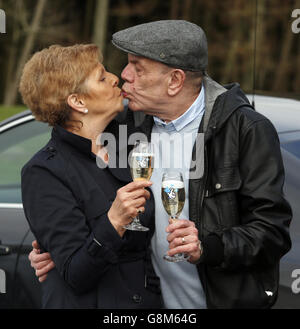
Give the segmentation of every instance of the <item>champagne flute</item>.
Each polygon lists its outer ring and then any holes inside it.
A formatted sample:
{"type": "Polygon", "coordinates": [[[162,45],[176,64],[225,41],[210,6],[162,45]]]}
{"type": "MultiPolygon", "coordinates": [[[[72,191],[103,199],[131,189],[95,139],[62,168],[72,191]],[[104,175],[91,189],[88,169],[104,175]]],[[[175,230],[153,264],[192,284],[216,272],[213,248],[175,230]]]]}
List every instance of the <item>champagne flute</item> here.
{"type": "MultiPolygon", "coordinates": [[[[185,191],[183,177],[182,173],[178,172],[168,172],[163,174],[162,179],[161,197],[163,205],[166,211],[171,218],[172,222],[175,222],[178,218],[183,209],[185,201],[185,191]]],[[[175,262],[184,261],[190,257],[182,253],[180,253],[173,256],[164,255],[164,259],[171,262],[175,262]]]]}
{"type": "MultiPolygon", "coordinates": [[[[154,157],[153,144],[143,141],[139,141],[135,143],[132,153],[130,157],[130,166],[131,174],[133,181],[145,180],[149,181],[153,171],[154,163],[154,157]]],[[[124,228],[135,231],[148,231],[149,229],[141,224],[139,219],[139,215],[137,215],[130,224],[125,225],[124,228]]]]}

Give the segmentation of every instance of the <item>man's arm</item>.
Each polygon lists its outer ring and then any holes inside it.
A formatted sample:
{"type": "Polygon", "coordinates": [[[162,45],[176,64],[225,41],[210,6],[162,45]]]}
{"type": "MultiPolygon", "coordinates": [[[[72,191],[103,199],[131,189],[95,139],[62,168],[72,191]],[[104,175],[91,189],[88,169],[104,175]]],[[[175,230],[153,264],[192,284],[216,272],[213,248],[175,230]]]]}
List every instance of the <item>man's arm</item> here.
{"type": "Polygon", "coordinates": [[[39,246],[37,241],[35,239],[32,243],[33,248],[28,257],[30,261],[31,265],[35,270],[35,273],[38,278],[39,281],[41,282],[45,281],[47,277],[47,273],[52,270],[55,266],[50,254],[46,252],[41,254],[40,246],[39,246]]]}
{"type": "Polygon", "coordinates": [[[266,265],[275,263],[291,248],[291,242],[289,234],[289,227],[292,216],[292,211],[289,203],[285,200],[283,192],[284,178],[284,170],[279,141],[278,136],[274,127],[268,119],[263,119],[255,122],[244,131],[240,140],[240,175],[242,180],[242,184],[238,194],[240,225],[229,228],[223,231],[221,238],[224,245],[224,260],[223,267],[233,268],[240,265],[245,266],[250,266],[258,264],[266,265]]]}
{"type": "Polygon", "coordinates": [[[169,254],[186,253],[191,256],[190,261],[196,263],[200,261],[216,266],[233,269],[242,266],[252,266],[258,264],[274,264],[291,248],[291,242],[289,234],[289,227],[292,216],[292,211],[283,194],[284,170],[278,136],[272,124],[265,118],[250,125],[241,136],[240,145],[240,175],[243,182],[238,194],[240,224],[206,236],[202,244],[201,253],[197,249],[198,232],[191,221],[179,221],[168,226],[169,254]],[[188,243],[182,243],[183,236],[188,243]]]}

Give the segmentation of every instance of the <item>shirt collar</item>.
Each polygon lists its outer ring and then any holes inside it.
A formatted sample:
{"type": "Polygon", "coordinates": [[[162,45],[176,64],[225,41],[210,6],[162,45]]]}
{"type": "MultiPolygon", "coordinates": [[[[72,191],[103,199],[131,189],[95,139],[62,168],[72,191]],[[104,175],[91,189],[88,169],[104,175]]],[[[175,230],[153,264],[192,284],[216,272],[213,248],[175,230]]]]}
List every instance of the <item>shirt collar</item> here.
{"type": "Polygon", "coordinates": [[[188,110],[184,112],[181,116],[174,120],[168,123],[167,123],[159,118],[154,116],[153,118],[156,126],[164,129],[167,131],[175,131],[173,130],[179,131],[185,127],[190,123],[197,117],[200,115],[203,115],[205,108],[205,96],[204,87],[202,83],[202,87],[200,92],[198,96],[191,106],[190,106],[188,110]]]}

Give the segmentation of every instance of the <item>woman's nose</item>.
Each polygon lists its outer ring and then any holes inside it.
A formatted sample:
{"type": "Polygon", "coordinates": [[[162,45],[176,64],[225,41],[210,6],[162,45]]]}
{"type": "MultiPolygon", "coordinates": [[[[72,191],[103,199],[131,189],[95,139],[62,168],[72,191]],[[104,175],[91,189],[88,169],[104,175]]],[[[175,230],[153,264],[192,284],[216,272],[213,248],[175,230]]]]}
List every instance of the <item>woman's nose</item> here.
{"type": "Polygon", "coordinates": [[[116,75],[112,74],[112,81],[113,87],[114,87],[118,86],[119,82],[119,79],[116,75]]]}

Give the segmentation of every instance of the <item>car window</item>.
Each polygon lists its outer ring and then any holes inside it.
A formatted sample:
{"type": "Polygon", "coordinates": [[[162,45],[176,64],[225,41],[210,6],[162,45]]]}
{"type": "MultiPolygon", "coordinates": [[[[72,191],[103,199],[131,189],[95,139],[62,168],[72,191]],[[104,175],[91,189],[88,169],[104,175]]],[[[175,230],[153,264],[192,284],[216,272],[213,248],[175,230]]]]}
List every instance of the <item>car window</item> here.
{"type": "Polygon", "coordinates": [[[50,138],[51,129],[46,124],[32,120],[24,123],[8,130],[0,134],[0,203],[21,203],[21,170],[25,163],[40,149],[45,145],[50,138]]]}

